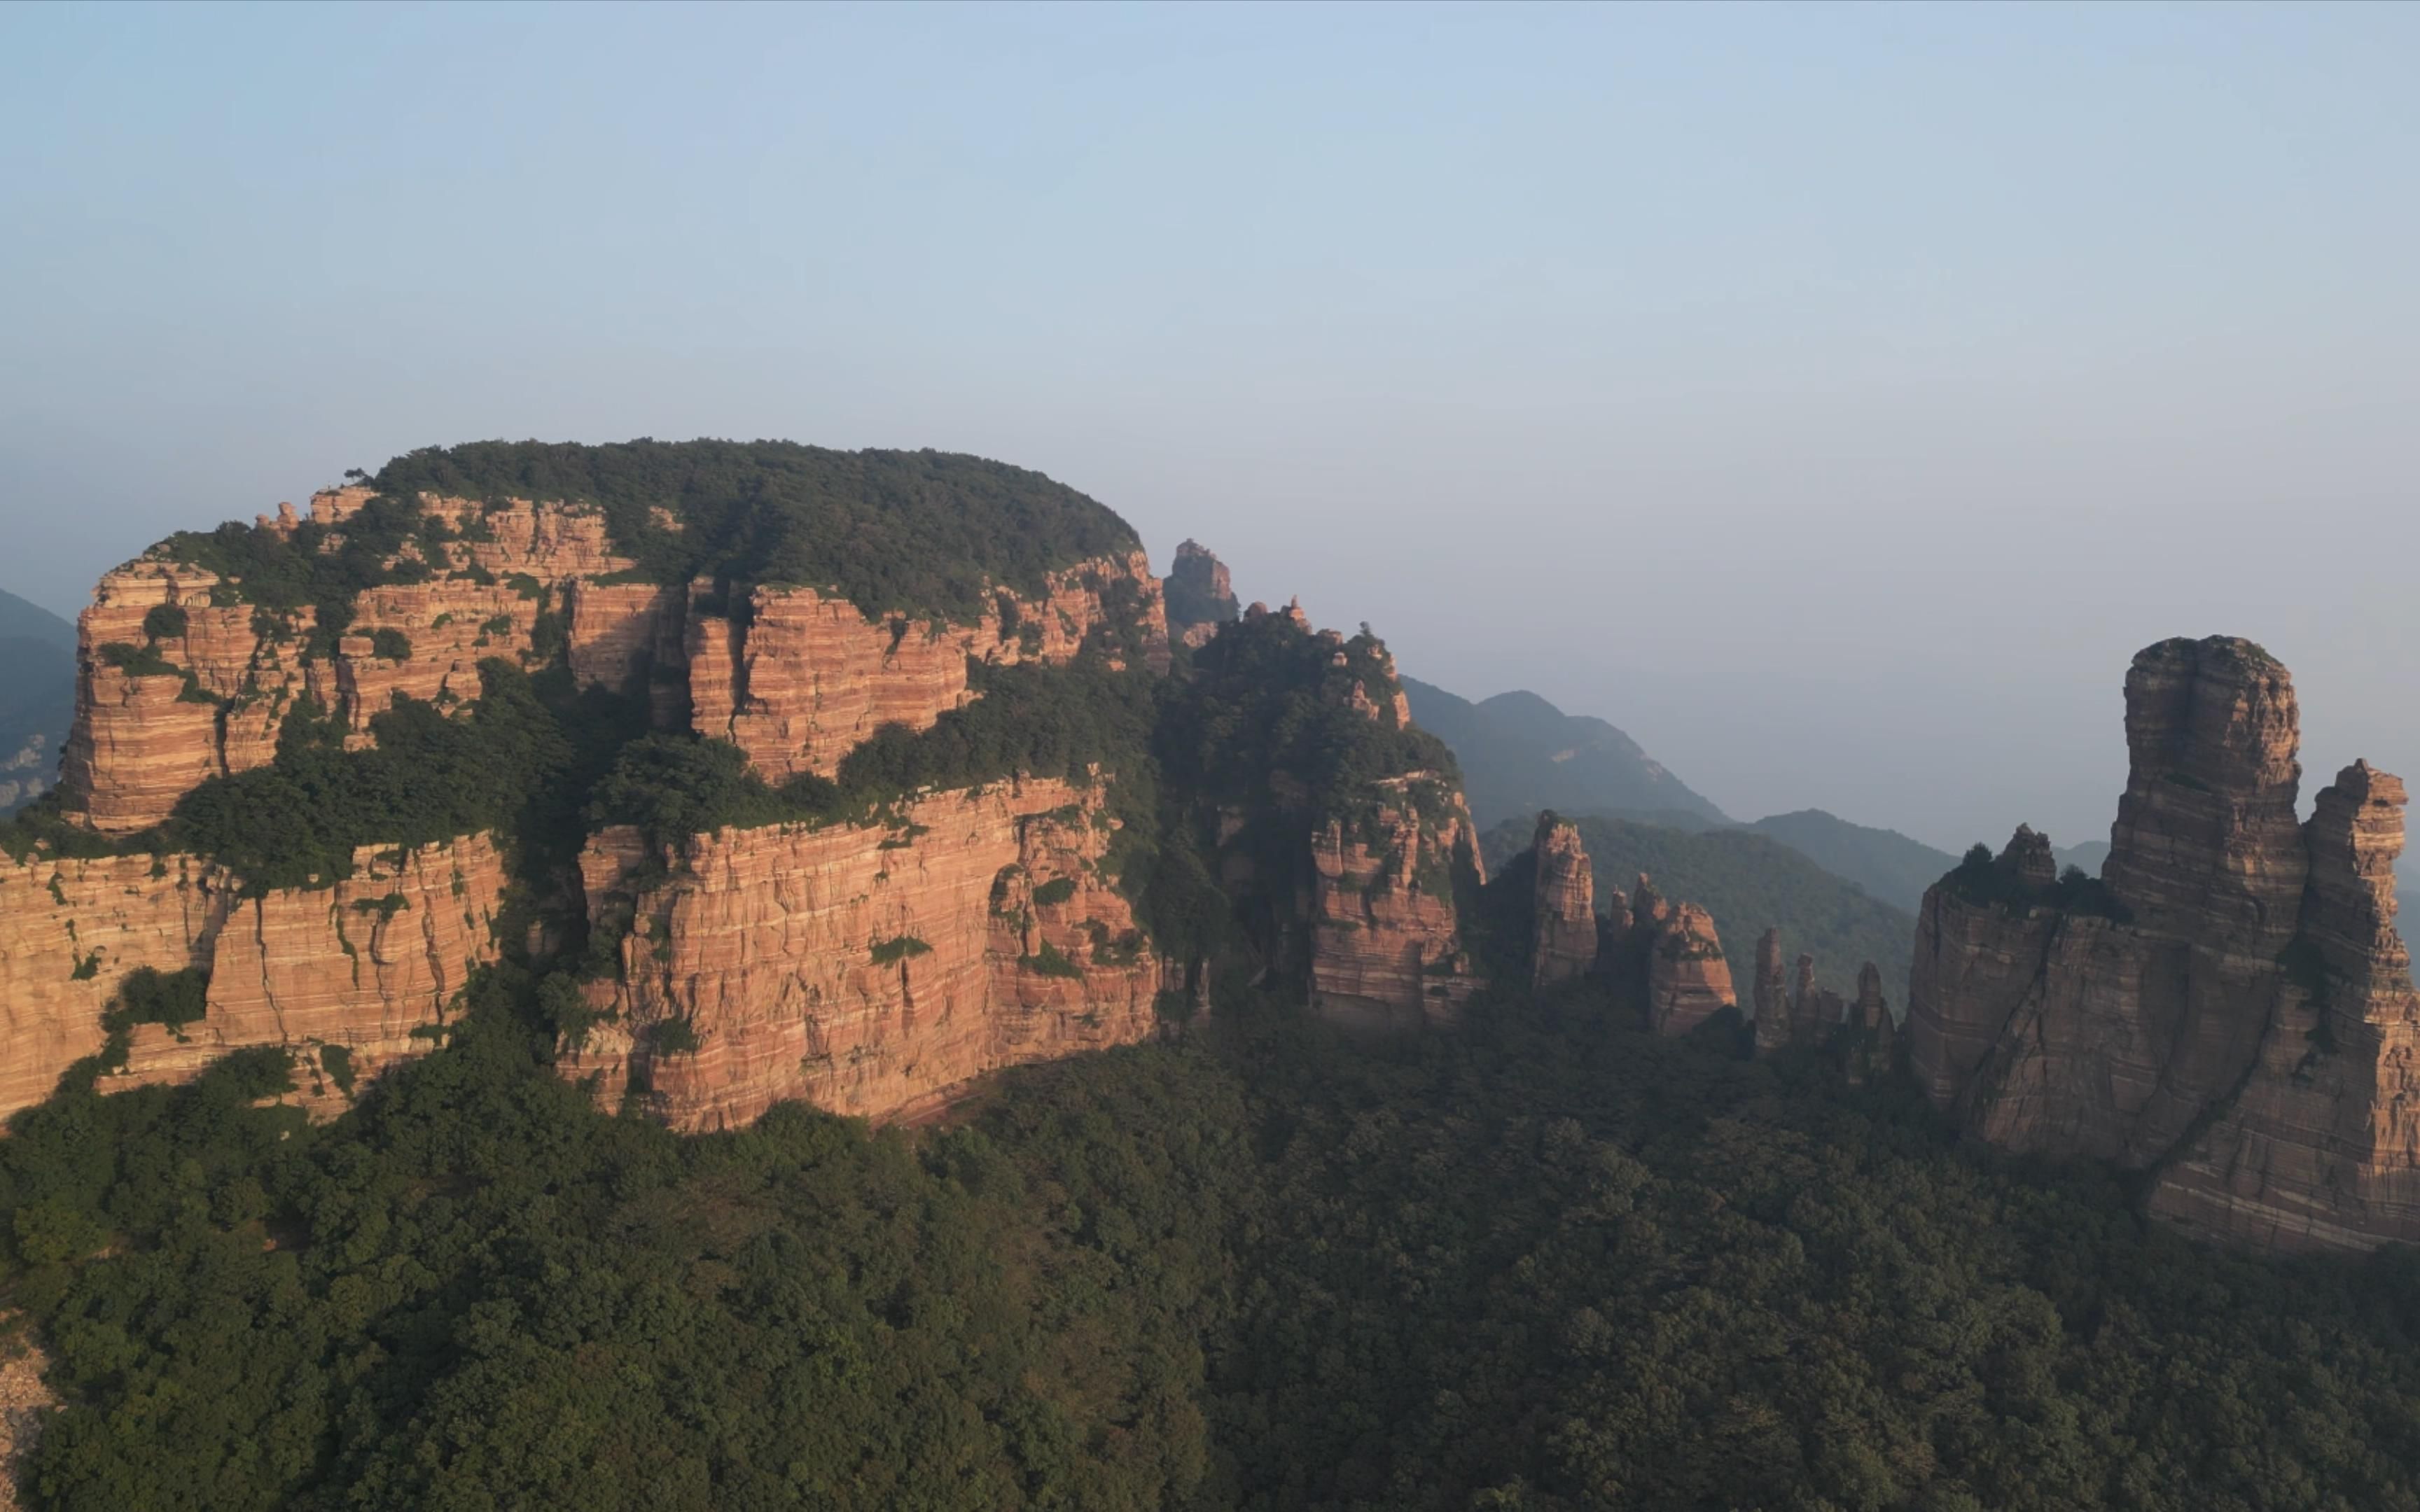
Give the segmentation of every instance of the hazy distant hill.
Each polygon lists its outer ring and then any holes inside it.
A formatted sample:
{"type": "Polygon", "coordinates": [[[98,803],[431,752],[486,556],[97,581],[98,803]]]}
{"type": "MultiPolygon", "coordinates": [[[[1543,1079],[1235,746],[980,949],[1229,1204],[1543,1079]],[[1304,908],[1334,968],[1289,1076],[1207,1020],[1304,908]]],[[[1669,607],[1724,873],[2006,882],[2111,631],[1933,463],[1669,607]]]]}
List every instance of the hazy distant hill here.
{"type": "Polygon", "coordinates": [[[8,813],[46,790],[55,779],[59,750],[72,715],[75,629],[67,620],[0,589],[0,813],[8,813]]]}
{"type": "Polygon", "coordinates": [[[1540,696],[1527,691],[1504,692],[1476,703],[1409,677],[1402,678],[1416,723],[1445,740],[1462,767],[1468,802],[1481,828],[1549,807],[1568,815],[1590,813],[1653,816],[1681,825],[1729,824],[1727,815],[1651,758],[1624,733],[1599,717],[1568,715],[1540,696]]]}
{"type": "Polygon", "coordinates": [[[1923,892],[1957,863],[1957,857],[1892,830],[1855,825],[1818,809],[1763,818],[1745,827],[1781,841],[1835,873],[1854,882],[1876,898],[1912,913],[1920,906],[1923,892]]]}
{"type": "MultiPolygon", "coordinates": [[[[1714,916],[1738,990],[1745,1000],[1752,985],[1757,940],[1767,927],[1780,927],[1787,961],[1807,951],[1817,956],[1818,982],[1853,995],[1860,964],[1872,959],[1882,970],[1885,994],[1898,1012],[1906,989],[1915,934],[1914,916],[1879,900],[1770,836],[1739,827],[1687,831],[1621,819],[1568,815],[1578,825],[1595,873],[1601,910],[1609,887],[1630,890],[1643,870],[1665,897],[1700,903],[1714,916]]],[[[1483,834],[1482,851],[1491,868],[1499,866],[1533,840],[1534,816],[1507,821],[1483,834]]]]}
{"type": "Polygon", "coordinates": [[[2077,866],[2090,875],[2097,876],[2109,853],[2109,842],[2105,840],[2098,840],[2069,847],[2054,847],[2054,856],[2062,872],[2068,866],[2077,866]]]}

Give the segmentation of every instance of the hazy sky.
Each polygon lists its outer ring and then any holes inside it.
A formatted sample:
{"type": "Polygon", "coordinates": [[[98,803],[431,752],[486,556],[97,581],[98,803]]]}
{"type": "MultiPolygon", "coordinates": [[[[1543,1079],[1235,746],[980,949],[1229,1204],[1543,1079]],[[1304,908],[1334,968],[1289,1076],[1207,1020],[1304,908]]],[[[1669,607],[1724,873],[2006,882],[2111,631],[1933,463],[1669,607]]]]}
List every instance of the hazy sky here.
{"type": "Polygon", "coordinates": [[[415,445],[484,438],[754,437],[973,451],[1040,469],[1109,502],[1142,530],[1158,563],[1189,533],[1226,556],[1246,596],[1300,596],[1321,624],[1373,623],[1411,672],[1473,697],[1520,686],[1612,720],[1736,816],[1816,805],[1953,847],[2030,819],[2064,844],[2103,834],[2123,773],[2118,684],[2133,651],[2166,634],[2250,634],[2294,668],[2305,707],[2307,793],[2356,753],[2420,778],[2420,10],[2410,7],[1176,8],[0,8],[0,585],[70,613],[96,574],[172,528],[251,514],[415,445]]]}

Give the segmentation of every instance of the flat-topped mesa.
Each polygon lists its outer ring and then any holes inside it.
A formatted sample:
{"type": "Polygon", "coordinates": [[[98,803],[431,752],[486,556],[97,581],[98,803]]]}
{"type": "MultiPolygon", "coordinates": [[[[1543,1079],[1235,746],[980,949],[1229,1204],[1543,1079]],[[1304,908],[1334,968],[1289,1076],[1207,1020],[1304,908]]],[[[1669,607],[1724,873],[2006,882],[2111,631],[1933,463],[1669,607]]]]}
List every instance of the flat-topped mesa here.
{"type": "Polygon", "coordinates": [[[2203,1232],[2275,1248],[2357,1248],[2420,1238],[2420,1125],[2414,1004],[2406,950],[2394,930],[2393,862],[2401,846],[2402,783],[2358,762],[2319,795],[2307,826],[2295,822],[2297,717],[2290,677],[2250,641],[2164,641],[2137,656],[2125,686],[2131,771],[2101,884],[2074,876],[2043,883],[2028,830],[1995,862],[1970,859],[1929,890],[1921,912],[1907,1024],[1911,1067],[1930,1097],[1973,1133],[2008,1149],[2101,1158],[2152,1172],[2149,1209],[2203,1232]]]}
{"type": "Polygon", "coordinates": [[[1594,907],[1592,871],[1578,827],[1548,812],[1541,814],[1534,841],[1534,937],[1532,943],[1532,984],[1541,987],[1580,977],[1594,965],[1599,949],[1599,928],[1594,907]]]}
{"type": "MultiPolygon", "coordinates": [[[[63,760],[67,806],[102,834],[128,835],[156,826],[202,780],[269,764],[286,715],[305,697],[345,717],[349,745],[369,745],[371,720],[400,696],[455,709],[481,697],[480,663],[491,656],[534,669],[563,654],[580,684],[647,695],[654,723],[735,741],[772,781],[805,771],[824,774],[885,722],[921,731],[970,698],[968,663],[1065,662],[1091,642],[1112,667],[1133,662],[1165,671],[1171,654],[1160,585],[1121,522],[1080,496],[1047,495],[1065,535],[1061,564],[1036,559],[1026,512],[992,496],[1000,478],[906,487],[918,498],[958,486],[993,538],[940,548],[974,557],[939,575],[861,575],[851,589],[682,581],[691,565],[710,572],[822,571],[851,552],[825,541],[822,558],[781,554],[800,501],[722,501],[757,511],[771,558],[735,560],[680,548],[690,531],[671,508],[597,503],[359,485],[315,494],[306,519],[287,505],[254,527],[178,534],[104,578],[81,620],[77,711],[63,760]],[[954,604],[948,614],[867,609],[891,595],[954,604]]],[[[674,471],[720,443],[579,449],[574,470],[625,450],[649,451],[674,471]]],[[[750,468],[796,466],[806,449],[778,448],[714,465],[719,487],[750,468]]],[[[418,454],[389,465],[408,477],[455,476],[418,454]]],[[[843,502],[878,519],[896,497],[869,483],[869,498],[843,502]]],[[[955,462],[888,455],[874,465],[948,471],[955,462]]]]}
{"type": "Polygon", "coordinates": [[[2101,876],[2145,930],[2241,954],[2273,956],[2291,937],[2307,866],[2296,810],[2300,776],[2298,708],[2289,673],[2261,648],[2246,640],[2164,640],[2137,654],[2124,684],[2130,774],[2101,876]]]}
{"type": "Polygon", "coordinates": [[[1187,648],[1199,647],[1216,634],[1219,626],[1239,617],[1238,602],[1231,585],[1228,568],[1213,553],[1189,538],[1177,548],[1165,586],[1168,629],[1173,638],[1187,648]]]}

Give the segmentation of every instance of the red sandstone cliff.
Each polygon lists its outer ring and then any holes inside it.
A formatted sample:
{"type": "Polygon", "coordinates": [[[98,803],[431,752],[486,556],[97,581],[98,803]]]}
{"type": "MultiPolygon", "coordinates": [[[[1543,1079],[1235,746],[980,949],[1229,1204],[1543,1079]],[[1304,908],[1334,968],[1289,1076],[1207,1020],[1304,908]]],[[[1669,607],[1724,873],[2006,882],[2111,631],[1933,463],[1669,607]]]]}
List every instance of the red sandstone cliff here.
{"type": "MultiPolygon", "coordinates": [[[[631,566],[608,549],[602,517],[569,504],[516,502],[495,509],[462,500],[428,499],[423,502],[457,537],[432,546],[428,579],[364,589],[332,656],[308,654],[316,615],[307,606],[289,617],[264,612],[209,570],[176,561],[162,548],[104,576],[79,622],[79,690],[75,721],[63,753],[62,787],[94,829],[113,836],[139,832],[164,821],[179,797],[209,777],[267,764],[285,714],[303,694],[347,713],[357,742],[366,742],[368,719],[399,694],[445,703],[477,698],[477,662],[489,656],[534,661],[541,613],[568,611],[576,671],[595,681],[627,681],[631,669],[614,650],[644,636],[659,593],[595,588],[585,580],[631,566]],[[144,625],[151,610],[164,606],[181,612],[183,633],[153,638],[144,625]],[[401,635],[410,654],[393,658],[378,655],[378,631],[401,635]],[[132,670],[117,664],[138,650],[152,654],[132,670]]],[[[314,496],[311,517],[337,531],[372,495],[358,486],[314,496]]]]}
{"type": "Polygon", "coordinates": [[[365,847],[351,878],[333,887],[241,897],[236,878],[194,857],[136,856],[0,863],[0,1117],[48,1096],[63,1071],[103,1048],[102,1013],[127,975],[144,965],[167,973],[196,967],[209,974],[205,1017],[174,1034],[156,1025],[135,1025],[127,1065],[99,1081],[103,1090],[189,1077],[217,1055],[248,1045],[282,1044],[302,1052],[343,1046],[361,1077],[435,1042],[411,1031],[437,1024],[473,965],[495,957],[490,925],[504,881],[502,860],[485,836],[473,836],[404,854],[365,847]]]}
{"type": "Polygon", "coordinates": [[[1481,981],[1465,947],[1455,903],[1456,874],[1474,884],[1479,875],[1477,837],[1459,791],[1429,773],[1413,773],[1376,783],[1381,796],[1373,818],[1351,828],[1334,818],[1311,837],[1311,984],[1313,1002],[1326,1016],[1344,1022],[1383,1026],[1452,1024],[1481,981]]]}
{"type": "Polygon", "coordinates": [[[2125,686],[2130,776],[2100,887],[2052,880],[2046,841],[2024,828],[1990,867],[1962,866],[1928,893],[1921,914],[1907,1028],[1912,1067],[1929,1095],[1983,1138],[2009,1149],[2105,1158],[2155,1172],[2150,1209],[2203,1231],[2280,1248],[2355,1248],[2420,1237],[2420,1133],[2407,1114],[2414,1003],[2407,957],[2393,929],[2393,861],[2401,845],[2401,783],[2357,763],[2323,794],[2309,826],[2296,824],[2298,712],[2287,671],[2249,641],[2164,641],[2137,656],[2125,686]]]}
{"type": "Polygon", "coordinates": [[[1542,813],[1534,841],[1534,930],[1531,949],[1533,985],[1544,986],[1576,978],[1592,968],[1598,955],[1600,925],[1595,913],[1592,871],[1577,826],[1542,813]]]}
{"type": "Polygon", "coordinates": [[[800,1098],[833,1111],[887,1119],[913,1112],[974,1076],[1003,1066],[1140,1040],[1153,1033],[1160,967],[1125,900],[1098,870],[1111,835],[1101,809],[1103,787],[1033,780],[932,795],[900,810],[897,823],[725,829],[657,856],[628,829],[594,839],[582,863],[593,928],[630,927],[620,947],[620,981],[597,984],[596,1002],[617,1015],[563,1058],[566,1075],[598,1075],[600,1095],[613,1102],[635,1086],[650,1109],[682,1130],[744,1125],[780,1099],[800,1098]]]}

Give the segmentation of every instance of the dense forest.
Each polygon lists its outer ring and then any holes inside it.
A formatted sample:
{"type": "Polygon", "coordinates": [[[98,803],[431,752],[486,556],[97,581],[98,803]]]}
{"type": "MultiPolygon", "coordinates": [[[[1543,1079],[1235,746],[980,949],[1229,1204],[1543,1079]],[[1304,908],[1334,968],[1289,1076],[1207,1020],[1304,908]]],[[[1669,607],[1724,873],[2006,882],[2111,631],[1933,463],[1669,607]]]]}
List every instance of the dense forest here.
{"type": "Polygon", "coordinates": [[[388,495],[576,501],[600,507],[615,548],[639,563],[639,575],[652,581],[684,582],[704,575],[834,589],[870,614],[899,610],[970,621],[988,605],[987,589],[1001,584],[1038,596],[1048,570],[1140,548],[1132,529],[1109,508],[1040,473],[979,457],[931,451],[836,451],[786,441],[642,440],[606,445],[497,441],[418,450],[391,460],[371,481],[388,495]]]}
{"type": "MultiPolygon", "coordinates": [[[[494,830],[514,865],[497,964],[477,972],[433,1053],[389,1071],[326,1126],[274,1100],[297,1072],[279,1047],[236,1052],[191,1085],[96,1095],[89,1059],[0,1138],[0,1315],[39,1335],[63,1402],[29,1461],[22,1496],[38,1508],[710,1508],[1649,1509],[2420,1508],[2420,1271],[2410,1254],[2278,1263],[2202,1249],[2140,1217],[2133,1190],[2101,1168],[2020,1165],[1957,1144],[1902,1079],[1854,1088],[1817,1053],[1743,1059],[1735,1012],[1676,1042],[1647,1035],[1601,983],[1481,994],[1458,1030],[1373,1042],[1324,1027],[1301,1005],[1299,903],[1313,826],[1449,800],[1460,776],[1446,743],[1393,715],[1384,647],[1267,615],[1235,623],[1161,678],[1104,640],[1064,666],[970,669],[979,698],[919,733],[891,726],[822,777],[768,784],[731,745],[649,728],[642,700],[575,687],[556,644],[537,668],[490,660],[467,707],[397,701],[357,751],[330,710],[295,706],[269,765],[197,786],[161,830],[117,842],[79,831],[52,801],[0,830],[9,851],[186,847],[227,864],[251,889],[332,883],[359,849],[494,830]],[[667,846],[717,825],[866,821],[923,787],[982,784],[1020,771],[1109,782],[1108,874],[1210,1011],[1176,993],[1166,1040],[997,1075],[930,1127],[879,1129],[785,1103],[745,1131],[690,1137],[598,1108],[551,1063],[606,953],[584,941],[570,861],[597,825],[633,824],[667,846]]],[[[399,459],[380,486],[595,499],[651,570],[684,574],[740,551],[809,576],[861,527],[866,559],[923,564],[849,589],[939,603],[1122,533],[1113,515],[1031,474],[939,455],[641,443],[628,448],[473,447],[399,459]],[[986,535],[930,554],[883,549],[935,491],[994,500],[986,535]],[[881,501],[865,522],[814,490],[881,501]],[[679,498],[678,532],[644,505],[679,498]]],[[[1713,909],[1742,982],[1767,922],[1842,985],[1869,956],[1902,980],[1910,922],[1764,836],[1581,820],[1602,888],[1640,872],[1713,909]]],[[[425,519],[388,502],[329,550],[232,526],[181,548],[241,570],[259,612],[341,611],[425,519]]],[[[204,987],[194,971],[130,977],[102,1023],[191,1024],[204,987]]],[[[1474,951],[1521,981],[1520,888],[1501,881],[1464,911],[1474,951]]],[[[1986,855],[1955,875],[1977,897],[2009,887],[1986,855]]],[[[1489,836],[1497,862],[1529,838],[1520,823],[1489,836]]],[[[2079,873],[2055,887],[2076,907],[2099,896],[2079,873]]]]}
{"type": "Polygon", "coordinates": [[[33,1458],[25,1495],[42,1508],[405,1507],[2343,1508],[2420,1507],[2420,1274],[2408,1254],[2286,1264],[2217,1255],[2146,1223],[2097,1171],[2010,1168],[1949,1145],[1911,1091],[1850,1091],[1812,1057],[1750,1065],[1716,1041],[1661,1041],[1619,1022],[1589,989],[1482,1001],[1465,1033],[1378,1044],[1336,1039],[1275,1000],[1231,1000],[1186,1039],[1006,1074],[950,1129],[877,1131],[789,1105],[745,1133],[687,1138],[598,1112],[550,1073],[530,978],[507,966],[487,973],[448,1047],[388,1076],[332,1127],[253,1101],[287,1074],[276,1053],[238,1056],[188,1088],[63,1094],[20,1117],[0,1149],[6,1298],[39,1325],[67,1400],[33,1458]]]}
{"type": "MultiPolygon", "coordinates": [[[[1663,896],[1699,903],[1714,917],[1735,983],[1744,999],[1753,978],[1758,940],[1766,928],[1780,928],[1787,961],[1806,952],[1816,956],[1818,984],[1854,995],[1860,964],[1870,959],[1882,969],[1885,994],[1896,1003],[1904,992],[1916,926],[1913,917],[1870,896],[1779,841],[1745,829],[1685,830],[1628,820],[1585,816],[1575,818],[1590,858],[1602,910],[1609,887],[1631,891],[1640,872],[1649,874],[1663,896]]],[[[1515,820],[1484,834],[1483,853],[1493,870],[1530,842],[1534,823],[1515,820]]]]}

